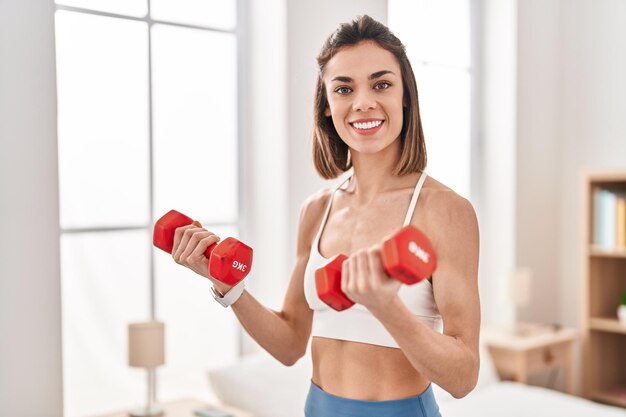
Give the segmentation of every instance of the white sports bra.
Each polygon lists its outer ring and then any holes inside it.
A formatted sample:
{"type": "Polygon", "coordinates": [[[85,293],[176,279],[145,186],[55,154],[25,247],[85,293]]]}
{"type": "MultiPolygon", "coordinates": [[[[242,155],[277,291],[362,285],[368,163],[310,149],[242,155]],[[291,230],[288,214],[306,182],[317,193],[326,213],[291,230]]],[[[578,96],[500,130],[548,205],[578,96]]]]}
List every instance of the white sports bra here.
{"type": "MultiPolygon", "coordinates": [[[[371,344],[395,348],[399,347],[393,338],[379,321],[362,305],[356,304],[349,309],[339,312],[331,308],[318,298],[315,283],[315,271],[331,260],[323,257],[319,251],[319,241],[329,215],[333,199],[336,192],[350,177],[341,183],[332,193],[319,229],[312,245],[305,273],[304,291],[309,307],[313,310],[312,337],[316,336],[371,344]]],[[[429,280],[425,280],[415,285],[401,285],[399,292],[399,296],[411,312],[423,322],[435,330],[441,332],[442,326],[442,319],[434,299],[432,286],[429,280]]],[[[427,175],[423,172],[415,188],[404,222],[404,227],[410,223],[420,191],[427,175]]]]}

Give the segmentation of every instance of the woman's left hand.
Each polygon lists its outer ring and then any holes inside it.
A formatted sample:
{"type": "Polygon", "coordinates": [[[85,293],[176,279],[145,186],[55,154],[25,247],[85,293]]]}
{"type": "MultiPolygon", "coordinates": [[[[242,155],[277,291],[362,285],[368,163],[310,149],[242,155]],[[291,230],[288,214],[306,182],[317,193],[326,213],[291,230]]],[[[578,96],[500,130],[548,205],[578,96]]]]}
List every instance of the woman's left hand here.
{"type": "Polygon", "coordinates": [[[342,264],[342,271],[341,288],[348,298],[355,302],[363,305],[370,310],[383,308],[391,303],[398,294],[399,289],[402,284],[400,281],[390,278],[386,273],[382,264],[382,244],[377,244],[368,249],[364,249],[356,252],[349,256],[342,264]]]}

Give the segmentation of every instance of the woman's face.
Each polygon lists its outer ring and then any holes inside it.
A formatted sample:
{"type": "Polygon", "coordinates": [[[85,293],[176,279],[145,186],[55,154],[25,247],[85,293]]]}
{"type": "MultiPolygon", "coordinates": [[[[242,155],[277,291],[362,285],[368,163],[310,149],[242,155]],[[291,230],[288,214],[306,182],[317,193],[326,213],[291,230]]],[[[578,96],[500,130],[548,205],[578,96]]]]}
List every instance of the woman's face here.
{"type": "Polygon", "coordinates": [[[385,148],[399,138],[403,121],[403,88],[400,67],[394,55],[371,41],[364,41],[356,45],[344,48],[329,60],[325,68],[323,78],[329,105],[325,112],[325,116],[332,116],[334,127],[341,138],[354,152],[375,153],[385,148]]]}

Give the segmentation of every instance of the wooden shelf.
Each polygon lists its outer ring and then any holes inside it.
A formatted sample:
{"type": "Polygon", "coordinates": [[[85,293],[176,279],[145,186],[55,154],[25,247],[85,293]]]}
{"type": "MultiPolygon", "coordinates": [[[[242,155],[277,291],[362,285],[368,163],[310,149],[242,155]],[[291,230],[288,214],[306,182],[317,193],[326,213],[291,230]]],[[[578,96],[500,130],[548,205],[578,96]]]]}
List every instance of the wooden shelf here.
{"type": "Polygon", "coordinates": [[[614,318],[592,317],[590,320],[590,327],[592,330],[608,332],[626,334],[626,326],[621,324],[618,320],[614,318]]]}
{"type": "Polygon", "coordinates": [[[597,391],[592,393],[591,399],[601,402],[622,407],[626,407],[626,386],[619,386],[609,390],[603,391],[597,391]]]}
{"type": "Polygon", "coordinates": [[[583,253],[583,306],[585,319],[583,329],[584,375],[583,373],[584,396],[600,402],[626,408],[626,368],[624,364],[624,352],[626,352],[626,325],[620,323],[617,318],[617,309],[621,294],[626,288],[626,248],[616,247],[607,249],[594,244],[596,222],[600,213],[595,213],[596,205],[596,192],[601,189],[617,194],[626,193],[626,170],[585,173],[583,191],[582,224],[586,246],[583,253]]]}
{"type": "Polygon", "coordinates": [[[605,170],[607,171],[586,172],[586,178],[587,182],[594,183],[619,183],[626,182],[626,172],[619,170],[605,170]]]}
{"type": "Polygon", "coordinates": [[[593,257],[616,258],[621,258],[626,259],[626,249],[622,249],[608,250],[596,247],[592,245],[590,248],[589,255],[593,257]]]}

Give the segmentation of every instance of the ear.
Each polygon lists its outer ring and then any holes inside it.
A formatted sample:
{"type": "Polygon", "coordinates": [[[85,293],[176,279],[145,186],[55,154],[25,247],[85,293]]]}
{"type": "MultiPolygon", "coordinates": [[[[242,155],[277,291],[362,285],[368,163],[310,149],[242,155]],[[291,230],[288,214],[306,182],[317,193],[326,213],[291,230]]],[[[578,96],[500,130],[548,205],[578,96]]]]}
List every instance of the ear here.
{"type": "Polygon", "coordinates": [[[324,111],[324,115],[327,117],[330,117],[331,116],[331,112],[329,107],[327,106],[324,111]]]}

